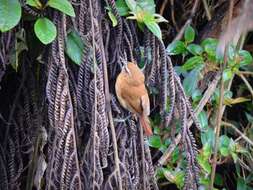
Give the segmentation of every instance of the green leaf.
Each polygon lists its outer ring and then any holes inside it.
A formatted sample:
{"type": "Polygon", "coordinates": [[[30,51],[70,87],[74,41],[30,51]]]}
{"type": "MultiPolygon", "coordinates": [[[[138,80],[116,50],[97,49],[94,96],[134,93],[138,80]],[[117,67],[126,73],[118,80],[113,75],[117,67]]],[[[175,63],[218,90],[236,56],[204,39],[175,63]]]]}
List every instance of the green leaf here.
{"type": "Polygon", "coordinates": [[[36,7],[38,9],[42,9],[43,6],[42,5],[40,1],[38,0],[27,0],[26,3],[27,4],[33,7],[36,7]]]}
{"type": "Polygon", "coordinates": [[[162,40],[162,35],[159,25],[155,22],[148,22],[144,21],[144,22],[147,27],[158,39],[162,40]]]}
{"type": "Polygon", "coordinates": [[[40,18],[35,22],[34,29],[35,33],[38,38],[42,43],[46,45],[47,44],[51,43],[56,37],[57,33],[56,27],[53,22],[46,18],[40,18]]]}
{"type": "Polygon", "coordinates": [[[192,93],[196,90],[199,79],[200,72],[200,68],[197,68],[193,70],[189,73],[188,73],[183,82],[183,86],[186,94],[188,96],[192,96],[192,93]]]}
{"type": "Polygon", "coordinates": [[[219,186],[222,186],[223,184],[223,179],[221,175],[222,174],[220,174],[216,172],[215,177],[215,182],[214,183],[219,186]]]}
{"type": "Polygon", "coordinates": [[[245,102],[249,101],[251,100],[243,97],[239,97],[237,98],[225,98],[224,100],[224,104],[227,105],[232,105],[245,102]]]}
{"type": "Polygon", "coordinates": [[[228,68],[224,70],[223,73],[223,78],[224,82],[225,82],[232,78],[233,74],[232,70],[229,68],[228,68]]]}
{"type": "Polygon", "coordinates": [[[112,26],[115,27],[118,23],[118,22],[114,14],[110,11],[109,10],[108,15],[109,17],[112,22],[112,26]]]}
{"type": "Polygon", "coordinates": [[[208,163],[208,159],[206,159],[201,155],[197,155],[197,160],[199,164],[204,170],[206,173],[210,174],[211,170],[211,166],[209,162],[208,163]]]}
{"type": "Polygon", "coordinates": [[[76,31],[72,31],[67,35],[66,46],[66,50],[65,48],[66,53],[71,60],[78,65],[80,65],[82,60],[82,52],[83,54],[84,45],[81,38],[76,31]]]}
{"type": "Polygon", "coordinates": [[[0,0],[0,32],[5,32],[11,29],[16,26],[19,22],[21,17],[21,6],[18,0],[0,0]]]}
{"type": "Polygon", "coordinates": [[[250,114],[246,112],[245,113],[246,117],[249,123],[250,122],[252,125],[253,123],[253,116],[250,114]]]}
{"type": "Polygon", "coordinates": [[[209,143],[205,143],[207,144],[204,144],[203,151],[203,155],[205,159],[207,159],[211,156],[212,150],[212,148],[210,144],[209,143]]]}
{"type": "Polygon", "coordinates": [[[153,147],[154,148],[159,148],[163,145],[162,144],[160,136],[156,135],[152,135],[154,136],[149,137],[148,142],[149,146],[153,147]]]}
{"type": "Polygon", "coordinates": [[[199,118],[200,125],[202,129],[206,129],[208,126],[208,120],[207,115],[205,111],[201,111],[199,115],[198,116],[198,120],[199,118]]]}
{"type": "Polygon", "coordinates": [[[202,144],[204,144],[209,143],[213,148],[215,136],[214,130],[212,128],[208,127],[206,131],[201,133],[201,140],[202,144]]]}
{"type": "Polygon", "coordinates": [[[155,16],[155,20],[157,23],[164,22],[168,22],[164,17],[158,14],[152,14],[155,16]]]}
{"type": "Polygon", "coordinates": [[[187,71],[187,70],[191,70],[195,68],[204,62],[203,57],[199,56],[195,56],[190,58],[189,58],[182,67],[183,69],[187,71]]]}
{"type": "Polygon", "coordinates": [[[222,156],[228,156],[229,154],[229,149],[230,139],[225,135],[224,135],[220,137],[219,140],[219,150],[222,156]]]}
{"type": "Polygon", "coordinates": [[[193,92],[192,97],[193,103],[195,103],[200,101],[202,97],[202,94],[200,90],[198,89],[197,89],[193,92]]]}
{"type": "Polygon", "coordinates": [[[238,178],[237,179],[237,190],[247,190],[247,185],[244,179],[240,177],[238,178]]]}
{"type": "Polygon", "coordinates": [[[75,17],[75,14],[74,9],[70,2],[67,0],[49,0],[47,3],[47,5],[64,13],[70,16],[75,17]]]}
{"type": "Polygon", "coordinates": [[[123,0],[117,0],[116,3],[116,7],[118,11],[120,16],[127,16],[129,13],[129,9],[125,1],[123,0]]]}
{"type": "Polygon", "coordinates": [[[216,49],[218,44],[218,40],[216,39],[210,38],[206,38],[208,39],[203,40],[201,43],[202,48],[204,48],[204,50],[207,54],[209,57],[210,58],[215,60],[216,54],[216,49]]]}
{"type": "Polygon", "coordinates": [[[240,62],[240,66],[242,66],[246,65],[251,64],[253,60],[252,56],[249,52],[244,50],[240,50],[239,52],[239,56],[240,56],[242,60],[240,62]]]}
{"type": "Polygon", "coordinates": [[[187,50],[194,55],[201,55],[203,52],[203,48],[199,45],[195,44],[191,44],[187,46],[187,50]]]}
{"type": "Polygon", "coordinates": [[[184,38],[186,43],[190,43],[194,41],[195,36],[195,32],[193,28],[192,28],[189,24],[185,30],[184,34],[184,38]]]}
{"type": "Polygon", "coordinates": [[[141,7],[143,11],[144,9],[145,11],[150,13],[151,14],[155,14],[155,5],[154,0],[137,0],[137,5],[141,7]]]}
{"type": "Polygon", "coordinates": [[[126,3],[129,9],[133,12],[137,11],[136,10],[137,4],[135,0],[125,0],[126,3]]]}
{"type": "Polygon", "coordinates": [[[176,55],[181,54],[186,52],[186,48],[184,43],[181,41],[177,40],[168,45],[168,48],[167,46],[166,50],[169,55],[176,55]]]}

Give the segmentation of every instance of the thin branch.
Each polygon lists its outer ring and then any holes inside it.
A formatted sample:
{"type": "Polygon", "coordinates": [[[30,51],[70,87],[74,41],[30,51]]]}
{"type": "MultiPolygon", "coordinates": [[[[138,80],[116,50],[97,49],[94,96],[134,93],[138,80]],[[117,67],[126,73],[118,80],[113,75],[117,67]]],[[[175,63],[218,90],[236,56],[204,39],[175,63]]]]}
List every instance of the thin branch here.
{"type": "Polygon", "coordinates": [[[221,125],[231,127],[234,131],[235,129],[235,133],[236,131],[240,136],[242,138],[248,143],[252,146],[253,146],[253,141],[251,140],[244,134],[234,125],[232,123],[228,123],[228,122],[223,121],[222,120],[221,125]]]}
{"type": "Polygon", "coordinates": [[[243,81],[247,87],[250,92],[252,97],[253,97],[253,89],[248,81],[243,75],[244,74],[238,73],[236,73],[243,81]]]}
{"type": "MultiPolygon", "coordinates": [[[[221,127],[221,123],[223,114],[223,107],[224,91],[225,87],[223,75],[221,77],[220,91],[219,100],[219,104],[217,113],[216,124],[215,144],[214,145],[214,153],[212,166],[211,179],[209,186],[209,190],[212,190],[214,182],[216,170],[217,160],[218,153],[219,139],[221,127]]],[[[228,28],[229,31],[231,27],[232,16],[233,14],[234,0],[231,0],[229,6],[229,16],[227,28],[228,28]]],[[[224,63],[222,64],[220,64],[220,71],[222,74],[225,68],[226,68],[227,62],[227,58],[226,54],[227,50],[227,45],[225,45],[224,59],[224,63]]],[[[233,80],[232,78],[231,80],[233,80]]]]}
{"type": "MultiPolygon", "coordinates": [[[[220,73],[217,73],[214,79],[209,86],[209,87],[206,91],[198,105],[194,111],[194,112],[196,115],[196,116],[201,112],[208,101],[214,92],[220,79],[221,75],[220,73]]],[[[175,142],[171,144],[160,159],[158,161],[158,165],[163,165],[167,163],[167,161],[181,140],[182,137],[180,133],[179,133],[176,137],[174,141],[175,142]]],[[[194,120],[190,119],[188,121],[188,127],[190,128],[193,123],[193,121],[194,120]]]]}
{"type": "Polygon", "coordinates": [[[203,4],[206,14],[208,21],[212,20],[211,19],[211,15],[210,11],[208,7],[208,5],[206,1],[207,0],[202,0],[203,4]]]}

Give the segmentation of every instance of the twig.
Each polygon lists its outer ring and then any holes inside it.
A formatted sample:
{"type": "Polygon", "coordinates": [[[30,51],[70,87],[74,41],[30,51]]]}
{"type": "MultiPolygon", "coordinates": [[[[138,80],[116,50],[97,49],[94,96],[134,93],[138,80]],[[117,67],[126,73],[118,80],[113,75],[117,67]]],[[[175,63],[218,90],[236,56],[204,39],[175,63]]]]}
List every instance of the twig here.
{"type": "Polygon", "coordinates": [[[247,79],[243,76],[244,75],[240,73],[236,73],[244,82],[250,92],[252,97],[253,97],[253,90],[250,84],[247,79]]]}
{"type": "MultiPolygon", "coordinates": [[[[106,110],[108,114],[109,121],[111,132],[112,137],[112,141],[114,152],[115,166],[118,177],[118,181],[119,185],[118,189],[121,190],[122,190],[122,179],[120,169],[120,162],[118,152],[117,140],[116,135],[113,119],[111,105],[110,100],[111,102],[111,99],[109,91],[109,87],[108,76],[106,60],[104,49],[104,46],[102,37],[100,37],[100,43],[102,55],[102,60],[104,76],[105,95],[105,98],[106,110]]],[[[100,32],[102,32],[101,30],[100,32]]],[[[99,36],[101,36],[100,34],[99,36]]]]}
{"type": "Polygon", "coordinates": [[[209,10],[208,5],[206,1],[207,0],[202,0],[206,14],[208,21],[212,20],[211,19],[211,14],[209,10]]]}
{"type": "MultiPolygon", "coordinates": [[[[221,75],[220,73],[217,73],[214,79],[211,84],[210,84],[208,89],[206,91],[198,105],[193,112],[197,115],[201,112],[215,90],[220,79],[221,75]]],[[[182,137],[180,133],[176,136],[174,143],[171,144],[160,159],[158,161],[158,165],[163,165],[167,163],[167,161],[173,152],[174,150],[181,140],[182,137]]],[[[188,121],[188,127],[190,128],[193,123],[193,121],[194,120],[190,119],[188,121]]]]}
{"type": "MultiPolygon", "coordinates": [[[[224,88],[224,81],[223,74],[221,77],[220,92],[219,99],[219,103],[216,121],[216,131],[215,136],[214,153],[212,167],[211,176],[211,180],[209,186],[209,190],[212,190],[214,182],[216,169],[218,152],[219,140],[220,133],[221,127],[221,123],[223,114],[223,110],[224,88]]],[[[229,6],[229,16],[227,28],[230,30],[234,4],[234,0],[231,0],[229,6]]],[[[224,64],[220,64],[220,70],[222,74],[224,70],[226,68],[227,60],[226,52],[227,50],[227,45],[225,45],[224,60],[224,64]]],[[[233,80],[232,78],[231,80],[233,80]]]]}
{"type": "Polygon", "coordinates": [[[223,121],[222,120],[221,125],[222,125],[230,127],[236,131],[234,132],[237,132],[241,137],[242,138],[252,146],[253,146],[253,141],[251,140],[244,134],[238,129],[237,128],[236,126],[231,123],[230,123],[223,121]]]}
{"type": "Polygon", "coordinates": [[[192,23],[192,19],[196,12],[199,2],[199,0],[195,0],[195,2],[191,11],[191,14],[189,18],[185,23],[184,25],[180,30],[177,35],[174,39],[173,42],[177,40],[180,40],[183,36],[184,32],[186,28],[186,27],[192,23]]]}
{"type": "Polygon", "coordinates": [[[143,177],[143,190],[146,190],[146,179],[145,175],[146,177],[145,172],[146,174],[145,169],[145,159],[144,146],[144,142],[143,129],[141,125],[140,126],[140,122],[139,125],[138,125],[140,129],[139,132],[140,130],[140,135],[141,147],[141,151],[142,155],[141,153],[142,157],[141,155],[142,163],[142,169],[143,175],[142,173],[143,177]]]}
{"type": "Polygon", "coordinates": [[[159,12],[161,16],[162,15],[163,15],[165,8],[168,2],[168,0],[164,0],[159,12]]]}

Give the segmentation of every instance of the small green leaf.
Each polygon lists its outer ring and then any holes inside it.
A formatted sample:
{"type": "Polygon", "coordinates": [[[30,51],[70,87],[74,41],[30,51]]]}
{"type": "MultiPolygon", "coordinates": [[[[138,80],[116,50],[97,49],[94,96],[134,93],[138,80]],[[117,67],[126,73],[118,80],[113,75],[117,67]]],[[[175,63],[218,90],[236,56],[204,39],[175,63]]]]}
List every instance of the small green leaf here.
{"type": "Polygon", "coordinates": [[[109,10],[108,15],[109,17],[112,22],[112,26],[115,27],[118,23],[118,22],[114,14],[110,11],[109,10]]]}
{"type": "Polygon", "coordinates": [[[66,53],[71,60],[78,65],[80,65],[82,60],[82,52],[83,54],[84,45],[81,38],[76,31],[72,31],[67,35],[66,46],[66,50],[65,48],[66,53]]]}
{"type": "Polygon", "coordinates": [[[229,59],[230,60],[234,60],[235,56],[235,47],[234,46],[230,44],[228,47],[227,51],[227,55],[229,59]]]}
{"type": "Polygon", "coordinates": [[[240,56],[242,60],[240,62],[240,66],[242,66],[246,65],[251,64],[253,60],[252,56],[249,52],[244,50],[240,50],[239,52],[239,56],[240,56]]]}
{"type": "Polygon", "coordinates": [[[238,177],[237,180],[237,190],[248,190],[247,185],[244,179],[240,177],[238,177]]]}
{"type": "Polygon", "coordinates": [[[246,112],[245,113],[246,117],[249,123],[250,122],[252,125],[253,123],[253,116],[250,114],[246,112]]]}
{"type": "Polygon", "coordinates": [[[225,135],[224,135],[220,137],[219,140],[219,150],[222,156],[228,156],[229,154],[229,149],[230,139],[225,135]]]}
{"type": "Polygon", "coordinates": [[[40,1],[38,0],[27,0],[26,3],[27,4],[33,7],[36,7],[38,9],[42,9],[42,5],[40,1]]]}
{"type": "Polygon", "coordinates": [[[151,136],[148,140],[149,147],[150,146],[154,148],[159,148],[163,145],[162,144],[160,136],[156,135],[151,136]]]}
{"type": "Polygon", "coordinates": [[[167,46],[166,50],[169,55],[176,55],[181,54],[186,52],[186,48],[184,43],[181,41],[177,40],[168,45],[168,48],[167,46]]]}
{"type": "Polygon", "coordinates": [[[210,38],[206,38],[208,39],[203,40],[201,43],[202,48],[204,48],[204,50],[207,54],[209,57],[209,59],[214,60],[215,60],[216,56],[216,49],[218,44],[218,40],[216,39],[210,38]]]}
{"type": "Polygon", "coordinates": [[[49,0],[47,3],[47,5],[60,11],[70,16],[75,17],[75,14],[74,9],[70,2],[67,0],[49,0]]]}
{"type": "Polygon", "coordinates": [[[197,155],[197,160],[199,164],[204,170],[207,174],[210,174],[211,170],[211,166],[209,162],[208,163],[208,159],[205,159],[202,155],[198,154],[200,155],[197,155]]]}
{"type": "Polygon", "coordinates": [[[215,182],[214,183],[219,186],[222,186],[223,184],[223,180],[222,176],[218,173],[216,173],[215,176],[215,182]]]}
{"type": "Polygon", "coordinates": [[[208,126],[208,120],[207,115],[205,111],[201,111],[199,115],[198,116],[199,121],[200,123],[201,129],[206,129],[208,126]]]}
{"type": "Polygon", "coordinates": [[[185,30],[184,34],[184,38],[186,43],[190,43],[194,41],[195,36],[195,32],[193,28],[189,25],[185,30]]]}
{"type": "Polygon", "coordinates": [[[190,58],[189,58],[182,67],[183,69],[187,71],[187,70],[191,70],[195,68],[204,62],[203,57],[199,56],[195,56],[190,58]]]}
{"type": "Polygon", "coordinates": [[[201,133],[201,140],[202,144],[204,144],[209,143],[213,148],[215,136],[214,130],[212,128],[208,127],[206,131],[201,133]]]}
{"type": "Polygon", "coordinates": [[[200,90],[198,89],[197,89],[193,92],[192,97],[193,103],[195,103],[200,101],[202,97],[202,94],[200,90]]]}
{"type": "Polygon", "coordinates": [[[34,29],[35,33],[38,38],[42,43],[46,45],[50,43],[56,38],[57,32],[56,27],[53,22],[46,18],[40,18],[35,22],[34,29]]]}
{"type": "Polygon", "coordinates": [[[147,27],[158,39],[162,40],[162,35],[159,25],[155,22],[145,22],[144,20],[144,22],[147,27]]]}
{"type": "Polygon", "coordinates": [[[189,73],[188,73],[183,82],[183,86],[186,94],[188,96],[192,96],[192,93],[196,90],[199,79],[200,73],[200,68],[197,68],[193,70],[189,73]]]}
{"type": "Polygon", "coordinates": [[[127,16],[129,13],[129,9],[125,1],[123,0],[117,0],[116,3],[116,7],[118,11],[120,16],[127,16]]]}
{"type": "Polygon", "coordinates": [[[11,29],[16,26],[19,22],[21,17],[21,6],[18,0],[0,0],[0,32],[5,32],[11,29]]]}
{"type": "Polygon", "coordinates": [[[232,105],[245,102],[250,101],[250,99],[242,97],[237,97],[239,98],[225,98],[224,100],[224,104],[227,105],[232,105]]]}
{"type": "Polygon", "coordinates": [[[203,48],[199,45],[195,44],[191,44],[187,46],[187,50],[194,55],[201,55],[203,52],[203,48]]]}
{"type": "Polygon", "coordinates": [[[212,151],[212,148],[210,144],[208,143],[206,143],[205,145],[204,143],[203,152],[204,159],[208,159],[211,155],[212,151]]]}
{"type": "Polygon", "coordinates": [[[125,0],[126,3],[129,9],[133,12],[137,11],[136,10],[137,4],[135,0],[125,0]]]}
{"type": "Polygon", "coordinates": [[[223,78],[224,82],[227,81],[232,78],[233,74],[232,70],[229,68],[228,68],[224,70],[223,73],[223,78]]]}

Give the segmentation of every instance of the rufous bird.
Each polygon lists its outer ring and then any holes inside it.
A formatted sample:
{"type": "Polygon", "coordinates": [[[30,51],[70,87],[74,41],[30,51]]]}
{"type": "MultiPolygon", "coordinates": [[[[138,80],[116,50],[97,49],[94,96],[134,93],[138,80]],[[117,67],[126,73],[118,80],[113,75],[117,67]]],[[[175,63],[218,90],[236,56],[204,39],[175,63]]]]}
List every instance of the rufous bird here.
{"type": "Polygon", "coordinates": [[[152,130],[150,126],[149,118],[148,117],[150,113],[150,103],[148,93],[144,83],[145,79],[144,75],[137,65],[131,62],[129,62],[124,66],[123,67],[121,72],[117,77],[115,87],[117,97],[122,107],[123,107],[134,114],[138,116],[140,123],[144,130],[146,136],[148,136],[152,135],[152,130]]]}

